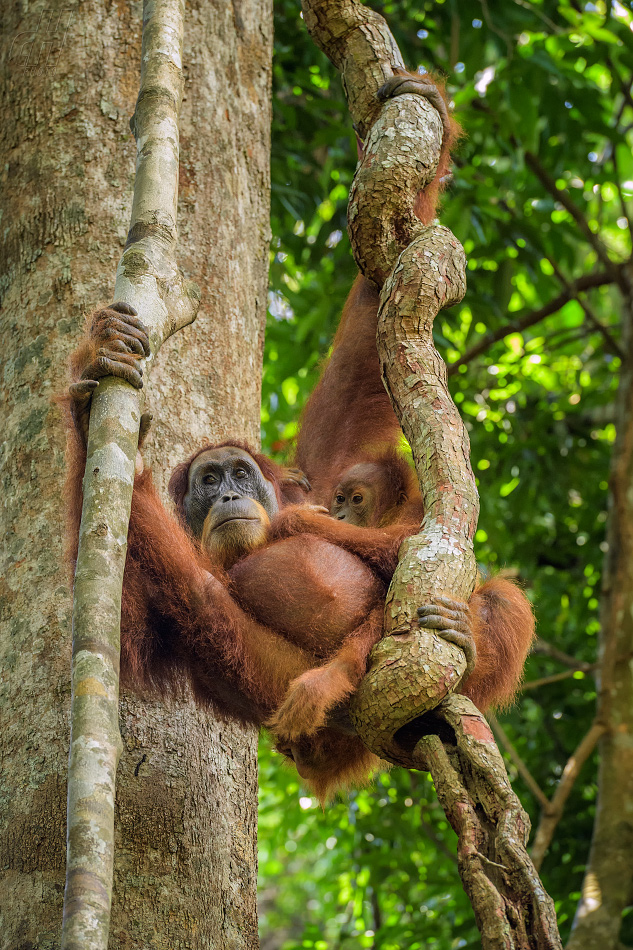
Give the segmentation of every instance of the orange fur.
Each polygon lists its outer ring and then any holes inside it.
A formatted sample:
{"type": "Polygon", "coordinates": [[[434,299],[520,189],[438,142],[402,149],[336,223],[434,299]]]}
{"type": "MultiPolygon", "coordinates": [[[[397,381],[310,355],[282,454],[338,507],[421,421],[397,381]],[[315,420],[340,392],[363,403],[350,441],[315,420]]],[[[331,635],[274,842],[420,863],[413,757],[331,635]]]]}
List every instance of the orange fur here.
{"type": "Polygon", "coordinates": [[[512,702],[522,678],[524,664],[534,638],[535,623],[532,607],[522,590],[515,583],[501,577],[493,577],[475,590],[469,603],[473,624],[473,634],[477,650],[477,663],[475,669],[461,690],[482,710],[490,706],[504,707],[512,702]]]}
{"type": "MultiPolygon", "coordinates": [[[[183,527],[164,510],[148,469],[135,478],[122,598],[121,683],[149,696],[180,690],[184,676],[190,678],[197,700],[224,715],[261,725],[283,704],[290,684],[318,669],[309,695],[321,725],[316,734],[303,739],[299,765],[307,782],[323,800],[349,783],[365,779],[378,762],[357,738],[324,726],[327,711],[351,692],[365,671],[368,653],[381,634],[376,612],[384,598],[384,587],[358,558],[338,547],[304,534],[274,542],[240,560],[228,574],[209,560],[183,527]]],[[[70,400],[64,400],[69,431],[68,482],[70,557],[75,561],[81,508],[85,445],[77,415],[72,414],[70,400]]],[[[284,477],[270,460],[252,453],[274,485],[282,506],[286,503],[284,477]]],[[[187,474],[177,469],[171,486],[178,505],[182,503],[187,474]]]]}

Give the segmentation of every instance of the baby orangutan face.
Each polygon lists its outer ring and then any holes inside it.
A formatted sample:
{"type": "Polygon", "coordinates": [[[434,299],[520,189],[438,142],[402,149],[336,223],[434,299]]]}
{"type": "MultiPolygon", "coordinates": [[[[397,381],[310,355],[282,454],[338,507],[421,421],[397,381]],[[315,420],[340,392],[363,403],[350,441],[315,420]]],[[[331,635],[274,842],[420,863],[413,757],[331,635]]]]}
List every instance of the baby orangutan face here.
{"type": "Polygon", "coordinates": [[[361,527],[366,527],[372,524],[379,506],[378,490],[382,484],[382,473],[379,465],[372,463],[360,463],[348,469],[336,489],[330,508],[330,514],[337,519],[361,527]]]}
{"type": "Polygon", "coordinates": [[[207,450],[196,458],[190,468],[188,490],[184,500],[184,505],[187,522],[193,534],[200,539],[203,550],[217,563],[227,569],[237,562],[240,558],[266,543],[269,521],[278,513],[278,504],[273,485],[264,477],[259,467],[249,453],[236,447],[229,447],[207,450]]]}

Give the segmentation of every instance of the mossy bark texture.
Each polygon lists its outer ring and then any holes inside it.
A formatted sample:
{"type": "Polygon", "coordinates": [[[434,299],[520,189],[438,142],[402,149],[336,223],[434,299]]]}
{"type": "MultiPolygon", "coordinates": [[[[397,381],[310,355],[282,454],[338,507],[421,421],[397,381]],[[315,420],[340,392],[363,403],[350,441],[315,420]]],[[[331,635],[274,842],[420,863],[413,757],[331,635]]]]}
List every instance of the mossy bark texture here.
{"type": "Polygon", "coordinates": [[[303,0],[304,19],[317,43],[342,72],[352,118],[363,143],[363,154],[350,195],[349,230],[355,258],[362,272],[382,289],[376,340],[384,382],[413,453],[426,513],[419,535],[406,539],[386,601],[384,638],[373,651],[371,668],[351,701],[351,715],[358,733],[371,750],[400,765],[431,770],[441,804],[459,836],[458,855],[463,884],[472,902],[485,950],[554,950],[560,946],[554,909],[524,848],[530,823],[512,789],[489,727],[469,699],[449,695],[466,670],[463,652],[418,627],[416,610],[434,594],[445,593],[467,601],[476,583],[476,566],[472,542],[479,514],[478,498],[470,462],[468,436],[448,390],[446,368],[432,341],[433,322],[440,309],[460,301],[465,291],[465,256],[459,243],[445,227],[424,227],[413,213],[415,197],[436,174],[440,154],[442,121],[426,99],[407,92],[381,107],[376,92],[402,63],[396,44],[381,18],[354,0],[303,0]]]}
{"type": "Polygon", "coordinates": [[[447,388],[445,367],[433,344],[432,323],[440,309],[460,301],[465,291],[465,258],[460,244],[446,228],[425,228],[413,212],[415,198],[437,172],[442,138],[442,120],[426,98],[408,93],[381,104],[376,93],[403,63],[395,41],[382,17],[354,0],[303,0],[303,16],[314,40],[341,70],[354,126],[363,140],[363,153],[350,194],[348,222],[354,256],[362,272],[382,288],[377,341],[385,384],[412,448],[426,510],[422,533],[409,540],[389,591],[385,620],[386,632],[397,636],[384,639],[374,653],[375,663],[354,698],[351,709],[357,731],[373,752],[388,756],[395,730],[437,705],[460,680],[466,668],[462,651],[417,626],[417,610],[435,593],[445,592],[467,600],[475,587],[476,567],[472,543],[478,516],[478,499],[470,463],[468,436],[447,388]]]}
{"type": "Polygon", "coordinates": [[[554,904],[544,889],[526,850],[531,824],[510,784],[503,760],[490,729],[484,718],[467,698],[456,695],[445,699],[440,707],[443,736],[429,735],[418,742],[411,754],[412,764],[430,770],[439,800],[458,838],[458,864],[463,886],[471,901],[485,950],[561,950],[562,946],[557,927],[554,904]]]}

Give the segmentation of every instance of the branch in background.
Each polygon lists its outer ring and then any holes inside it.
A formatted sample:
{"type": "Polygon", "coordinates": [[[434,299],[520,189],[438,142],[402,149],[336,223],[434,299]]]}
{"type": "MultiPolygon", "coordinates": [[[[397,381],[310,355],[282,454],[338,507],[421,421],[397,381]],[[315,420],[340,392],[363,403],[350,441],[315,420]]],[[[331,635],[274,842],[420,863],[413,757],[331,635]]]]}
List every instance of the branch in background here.
{"type": "Polygon", "coordinates": [[[533,15],[541,19],[549,28],[553,34],[559,34],[563,33],[563,28],[557,25],[547,16],[536,7],[528,0],[514,0],[515,3],[529,11],[533,15]]]}
{"type": "Polygon", "coordinates": [[[423,807],[420,807],[420,818],[421,824],[424,829],[426,836],[431,840],[438,850],[451,860],[453,864],[458,865],[458,860],[457,855],[449,849],[437,833],[430,822],[426,820],[423,807]]]}
{"type": "Polygon", "coordinates": [[[614,281],[621,282],[621,272],[611,259],[606,247],[596,234],[592,231],[585,216],[566,192],[558,188],[555,181],[541,163],[538,157],[527,150],[525,156],[526,163],[538,178],[546,189],[568,212],[576,222],[579,228],[596,252],[599,259],[611,274],[614,281]]]}
{"type": "Polygon", "coordinates": [[[529,312],[485,336],[461,357],[449,365],[447,370],[449,376],[454,375],[460,366],[467,364],[508,335],[521,332],[557,312],[571,300],[576,298],[579,292],[589,289],[614,283],[613,274],[602,271],[582,276],[568,285],[567,289],[547,304],[538,310],[529,312]]]}
{"type": "MultiPolygon", "coordinates": [[[[426,818],[425,811],[432,811],[433,806],[421,802],[419,813],[421,824],[429,838],[444,855],[450,859],[452,863],[457,864],[457,857],[456,852],[450,850],[433,826],[432,821],[426,818]]],[[[410,775],[412,794],[418,793],[418,797],[421,798],[420,787],[423,783],[420,781],[421,773],[411,769],[410,775]]]]}
{"type": "Polygon", "coordinates": [[[619,110],[616,126],[621,118],[625,106],[629,106],[633,110],[633,97],[631,93],[633,86],[632,82],[627,83],[616,68],[615,64],[611,56],[607,55],[605,59],[606,64],[611,72],[612,76],[616,77],[621,92],[623,97],[623,103],[619,110]]]}
{"type": "MultiPolygon", "coordinates": [[[[493,714],[488,713],[487,717],[495,733],[516,766],[518,771],[541,806],[541,816],[531,853],[535,868],[539,870],[556,828],[562,816],[566,802],[583,765],[591,754],[604,730],[604,725],[594,723],[573,754],[569,758],[563,772],[553,798],[549,800],[527,768],[505,731],[493,714]]],[[[573,675],[570,671],[560,675],[563,677],[573,675]]]]}
{"type": "Polygon", "coordinates": [[[508,63],[512,60],[514,51],[514,38],[503,32],[494,22],[489,9],[488,0],[481,0],[482,11],[484,19],[488,28],[502,39],[506,46],[508,63]]]}
{"type": "MultiPolygon", "coordinates": [[[[589,323],[602,334],[607,345],[608,350],[614,355],[618,356],[622,361],[625,357],[625,353],[613,336],[608,328],[602,324],[595,314],[590,305],[583,295],[577,294],[575,298],[582,308],[589,323]]],[[[556,261],[548,255],[547,259],[550,263],[558,280],[567,291],[572,292],[572,288],[569,282],[560,269],[556,261]]]]}
{"type": "Polygon", "coordinates": [[[592,672],[598,668],[600,664],[596,663],[588,666],[579,667],[575,670],[573,669],[537,679],[528,681],[521,684],[520,691],[525,692],[568,679],[573,677],[575,672],[584,672],[582,673],[592,672]]]}
{"type": "Polygon", "coordinates": [[[506,750],[516,767],[518,772],[524,780],[527,786],[544,810],[549,807],[549,800],[532,775],[495,715],[489,711],[486,716],[498,740],[506,750]]]}
{"type": "Polygon", "coordinates": [[[575,671],[580,670],[586,672],[596,667],[595,664],[583,663],[576,658],[562,651],[553,645],[539,637],[536,641],[531,652],[536,655],[546,656],[556,660],[561,663],[570,667],[575,671]]]}
{"type": "Polygon", "coordinates": [[[623,360],[625,359],[625,355],[624,351],[612,335],[609,329],[598,319],[588,301],[582,296],[578,296],[577,299],[584,312],[586,317],[589,322],[603,337],[605,341],[607,351],[623,360]]]}
{"type": "Polygon", "coordinates": [[[557,349],[562,349],[571,344],[585,340],[596,332],[584,321],[581,325],[572,330],[565,331],[560,329],[549,334],[545,333],[542,336],[544,349],[550,353],[554,353],[557,349]]]}
{"type": "Polygon", "coordinates": [[[542,813],[531,851],[531,856],[537,871],[541,866],[557,825],[562,817],[564,807],[582,767],[593,751],[598,741],[605,731],[605,725],[595,722],[567,762],[556,790],[552,799],[542,813]]]}
{"type": "Polygon", "coordinates": [[[379,931],[382,925],[382,913],[378,897],[379,889],[375,884],[372,884],[371,891],[371,902],[374,927],[375,932],[379,931]]]}
{"type": "Polygon", "coordinates": [[[460,29],[460,18],[457,12],[454,10],[451,17],[450,51],[449,58],[449,64],[451,72],[459,61],[460,29]]]}

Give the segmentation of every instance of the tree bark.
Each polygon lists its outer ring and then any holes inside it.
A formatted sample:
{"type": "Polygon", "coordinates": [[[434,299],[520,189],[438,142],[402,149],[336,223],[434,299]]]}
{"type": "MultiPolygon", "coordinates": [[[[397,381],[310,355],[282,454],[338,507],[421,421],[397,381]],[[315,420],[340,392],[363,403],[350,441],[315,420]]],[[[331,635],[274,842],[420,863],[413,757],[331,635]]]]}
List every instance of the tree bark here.
{"type": "Polygon", "coordinates": [[[416,195],[434,178],[440,153],[440,118],[427,101],[411,91],[386,104],[377,119],[373,103],[385,94],[375,85],[400,65],[399,54],[386,24],[356,0],[303,0],[304,18],[315,40],[342,72],[350,110],[356,129],[363,129],[363,152],[350,194],[348,225],[355,259],[362,272],[382,288],[376,340],[382,378],[412,450],[425,511],[420,533],[404,541],[386,601],[384,639],[372,650],[370,670],[351,700],[350,717],[360,737],[373,752],[405,767],[430,768],[439,798],[458,836],[459,867],[464,887],[473,905],[484,950],[560,950],[554,904],[546,894],[524,847],[530,823],[512,789],[489,727],[469,699],[445,695],[458,684],[466,666],[463,652],[418,626],[417,608],[439,591],[468,600],[476,582],[476,566],[472,543],[480,507],[470,461],[468,436],[448,390],[446,368],[433,344],[432,325],[439,309],[461,300],[465,289],[465,257],[460,244],[446,228],[423,227],[412,211],[416,195]]]}
{"type": "MultiPolygon", "coordinates": [[[[631,660],[633,653],[633,297],[630,292],[623,308],[623,343],[627,356],[622,368],[616,404],[616,441],[614,447],[610,485],[611,491],[601,609],[599,684],[596,724],[605,729],[599,744],[598,798],[591,848],[568,950],[590,950],[595,947],[618,948],[623,912],[633,898],[633,666],[631,660]]],[[[629,267],[628,280],[633,278],[629,267]]]]}
{"type": "Polygon", "coordinates": [[[454,695],[447,698],[427,719],[438,716],[442,735],[429,735],[419,740],[411,752],[413,764],[430,770],[439,800],[458,838],[457,854],[460,877],[473,907],[484,950],[562,950],[553,901],[545,891],[526,850],[530,822],[510,784],[502,757],[495,744],[493,735],[483,716],[465,696],[454,695]]]}
{"type": "Polygon", "coordinates": [[[377,338],[383,380],[412,448],[426,514],[420,535],[409,538],[388,592],[384,631],[389,634],[372,652],[372,667],[351,702],[353,724],[366,745],[379,756],[391,757],[394,732],[436,705],[460,682],[466,667],[464,652],[419,626],[416,610],[439,590],[467,600],[475,587],[476,569],[472,543],[478,516],[478,498],[470,465],[468,437],[447,388],[445,368],[432,343],[432,323],[439,309],[460,300],[465,290],[465,260],[462,247],[446,229],[426,228],[413,212],[416,196],[434,179],[439,161],[444,121],[425,96],[408,92],[382,104],[382,84],[404,66],[398,47],[383,18],[356,0],[301,0],[305,22],[315,42],[341,71],[352,122],[363,141],[363,152],[349,196],[348,227],[354,257],[362,273],[382,289],[377,338]],[[441,408],[435,409],[434,394],[441,408]]]}
{"type": "MultiPolygon", "coordinates": [[[[70,594],[62,559],[63,432],[50,396],[65,387],[65,357],[77,343],[82,314],[112,300],[115,271],[130,219],[135,147],[128,125],[138,89],[141,25],[137,9],[94,0],[89,4],[49,3],[41,23],[38,10],[21,18],[16,7],[7,11],[2,83],[3,217],[5,232],[0,278],[3,382],[3,537],[0,713],[3,775],[0,787],[0,930],[5,948],[59,945],[64,874],[65,793],[70,687],[70,594]]],[[[159,482],[194,445],[236,434],[258,443],[260,371],[267,286],[271,27],[271,3],[249,0],[220,9],[205,0],[187,4],[184,63],[186,82],[182,119],[179,218],[181,268],[201,287],[202,301],[198,322],[164,347],[152,376],[151,408],[156,419],[147,452],[159,461],[159,482]]],[[[194,707],[188,696],[168,704],[142,702],[126,694],[119,710],[124,753],[119,767],[111,947],[256,947],[255,897],[256,743],[255,732],[217,721],[194,707]]]]}

